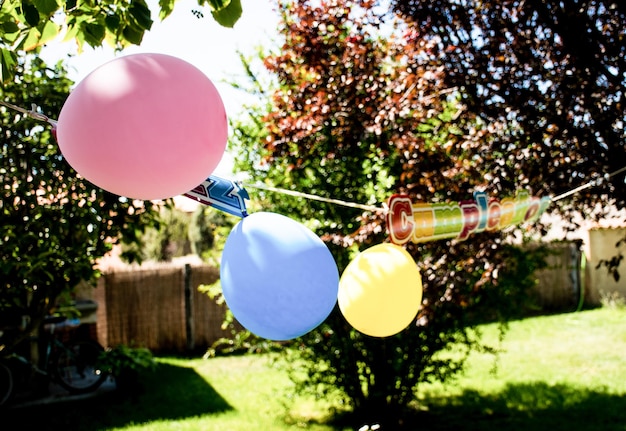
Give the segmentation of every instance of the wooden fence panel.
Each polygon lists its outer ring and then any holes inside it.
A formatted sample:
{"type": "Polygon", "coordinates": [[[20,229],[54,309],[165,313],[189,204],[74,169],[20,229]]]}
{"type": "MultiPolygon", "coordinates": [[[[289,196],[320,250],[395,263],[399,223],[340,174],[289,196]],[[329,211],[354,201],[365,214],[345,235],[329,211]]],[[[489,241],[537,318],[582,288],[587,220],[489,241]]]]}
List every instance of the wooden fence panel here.
{"type": "Polygon", "coordinates": [[[573,311],[585,307],[594,307],[600,305],[597,288],[591,281],[589,277],[589,265],[585,265],[585,257],[578,241],[565,242],[555,242],[547,244],[551,252],[547,259],[548,266],[544,269],[537,272],[538,283],[533,292],[535,300],[542,311],[551,312],[562,312],[573,311]]]}
{"type": "MultiPolygon", "coordinates": [[[[98,340],[105,346],[114,346],[120,344],[143,346],[160,353],[187,353],[204,351],[219,339],[231,335],[221,328],[227,306],[217,304],[205,294],[198,291],[200,285],[214,283],[219,277],[219,269],[206,265],[175,265],[171,264],[148,269],[112,270],[104,274],[95,290],[94,298],[98,304],[97,317],[98,340]]],[[[581,305],[598,305],[596,280],[581,270],[581,251],[577,242],[550,244],[554,252],[549,259],[549,267],[536,273],[539,282],[534,292],[537,303],[542,311],[559,312],[573,311],[581,305]]],[[[608,242],[603,238],[602,243],[608,242]]]]}
{"type": "Polygon", "coordinates": [[[538,306],[544,311],[570,311],[576,309],[578,304],[580,292],[580,286],[578,277],[579,267],[578,246],[574,243],[554,243],[549,245],[550,253],[547,258],[547,267],[537,272],[538,283],[534,291],[536,301],[538,306]]]}
{"type": "Polygon", "coordinates": [[[121,344],[146,347],[155,352],[183,353],[196,349],[206,349],[215,341],[227,334],[220,327],[224,316],[225,308],[219,306],[204,294],[198,291],[199,285],[213,283],[219,276],[219,272],[216,268],[205,266],[185,267],[178,265],[153,268],[106,272],[97,286],[94,298],[99,303],[98,314],[98,339],[105,346],[115,346],[121,344]]]}

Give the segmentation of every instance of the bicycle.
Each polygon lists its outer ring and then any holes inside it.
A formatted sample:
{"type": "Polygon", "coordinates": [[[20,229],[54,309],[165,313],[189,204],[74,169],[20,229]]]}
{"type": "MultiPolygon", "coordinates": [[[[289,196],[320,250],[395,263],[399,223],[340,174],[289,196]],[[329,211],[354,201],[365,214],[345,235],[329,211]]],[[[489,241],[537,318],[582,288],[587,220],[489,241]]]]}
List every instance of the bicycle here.
{"type": "Polygon", "coordinates": [[[5,405],[10,400],[16,389],[16,374],[18,367],[27,369],[32,374],[43,376],[47,382],[55,382],[72,394],[82,394],[94,391],[107,379],[107,374],[97,366],[99,358],[104,349],[99,343],[90,339],[62,342],[56,335],[57,330],[77,327],[77,322],[63,317],[47,317],[44,321],[43,329],[44,337],[34,337],[29,340],[43,342],[42,347],[41,367],[22,355],[14,351],[4,355],[0,361],[0,406],[5,405]]]}

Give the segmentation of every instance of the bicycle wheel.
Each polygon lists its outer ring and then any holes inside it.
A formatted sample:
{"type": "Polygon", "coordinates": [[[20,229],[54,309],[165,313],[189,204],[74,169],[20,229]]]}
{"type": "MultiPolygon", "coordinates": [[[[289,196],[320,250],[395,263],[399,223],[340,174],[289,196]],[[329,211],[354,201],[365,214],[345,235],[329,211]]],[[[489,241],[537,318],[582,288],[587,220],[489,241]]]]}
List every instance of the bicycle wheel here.
{"type": "Polygon", "coordinates": [[[10,398],[13,390],[13,380],[12,373],[10,369],[6,364],[0,363],[0,406],[4,405],[10,398]]]}
{"type": "Polygon", "coordinates": [[[60,385],[72,393],[85,393],[93,391],[99,387],[105,380],[108,375],[96,366],[100,353],[105,349],[97,343],[90,341],[79,341],[64,346],[58,349],[56,355],[50,360],[51,371],[60,385]]]}

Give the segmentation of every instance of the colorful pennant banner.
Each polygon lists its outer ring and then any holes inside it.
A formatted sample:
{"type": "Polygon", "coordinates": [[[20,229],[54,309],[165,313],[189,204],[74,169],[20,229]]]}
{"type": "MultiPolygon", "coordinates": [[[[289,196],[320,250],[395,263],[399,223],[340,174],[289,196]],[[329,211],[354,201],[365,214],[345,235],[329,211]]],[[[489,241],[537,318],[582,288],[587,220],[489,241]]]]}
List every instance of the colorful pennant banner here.
{"type": "Polygon", "coordinates": [[[398,245],[402,245],[408,242],[419,243],[443,239],[454,238],[461,240],[467,239],[470,234],[485,231],[501,230],[509,226],[520,224],[527,221],[534,221],[547,209],[551,202],[551,197],[531,197],[527,191],[519,191],[515,198],[505,198],[501,200],[490,198],[483,192],[474,192],[474,200],[463,201],[456,203],[439,203],[435,204],[421,203],[413,203],[408,196],[399,194],[392,195],[388,202],[387,223],[391,242],[398,245]]]}
{"type": "Polygon", "coordinates": [[[202,183],[190,191],[184,194],[184,196],[191,198],[203,204],[211,206],[217,209],[242,218],[248,216],[245,201],[249,197],[248,193],[239,182],[222,178],[217,176],[211,175],[202,183]]]}

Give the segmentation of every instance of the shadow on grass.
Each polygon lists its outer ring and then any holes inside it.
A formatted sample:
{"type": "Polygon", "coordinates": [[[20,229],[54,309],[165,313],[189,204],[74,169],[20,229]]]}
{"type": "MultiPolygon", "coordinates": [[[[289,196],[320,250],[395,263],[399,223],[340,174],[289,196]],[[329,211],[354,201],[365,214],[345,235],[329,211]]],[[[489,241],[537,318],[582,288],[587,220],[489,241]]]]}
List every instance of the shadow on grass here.
{"type": "Polygon", "coordinates": [[[141,374],[139,389],[132,393],[124,393],[117,391],[102,394],[93,398],[10,409],[2,412],[0,423],[17,423],[16,429],[59,430],[69,431],[74,430],[86,430],[95,431],[135,424],[157,421],[179,420],[191,417],[224,412],[233,409],[216,390],[192,369],[169,364],[159,363],[155,372],[147,371],[141,374]]]}
{"type": "Polygon", "coordinates": [[[543,382],[532,383],[508,384],[501,392],[485,394],[472,390],[465,390],[460,396],[441,395],[427,398],[419,408],[406,411],[402,414],[392,414],[388,409],[382,414],[377,414],[370,409],[362,412],[340,412],[330,423],[338,429],[369,430],[378,429],[382,431],[452,431],[483,431],[487,430],[526,431],[626,431],[626,395],[563,385],[549,385],[543,382]]]}
{"type": "Polygon", "coordinates": [[[626,395],[568,386],[563,384],[551,385],[541,382],[510,384],[497,394],[482,394],[472,390],[467,390],[459,396],[428,399],[428,410],[415,415],[406,429],[436,430],[458,430],[469,431],[491,429],[497,430],[506,429],[512,430],[555,431],[559,430],[576,431],[589,431],[601,429],[605,431],[617,430],[626,431],[626,395]]]}

